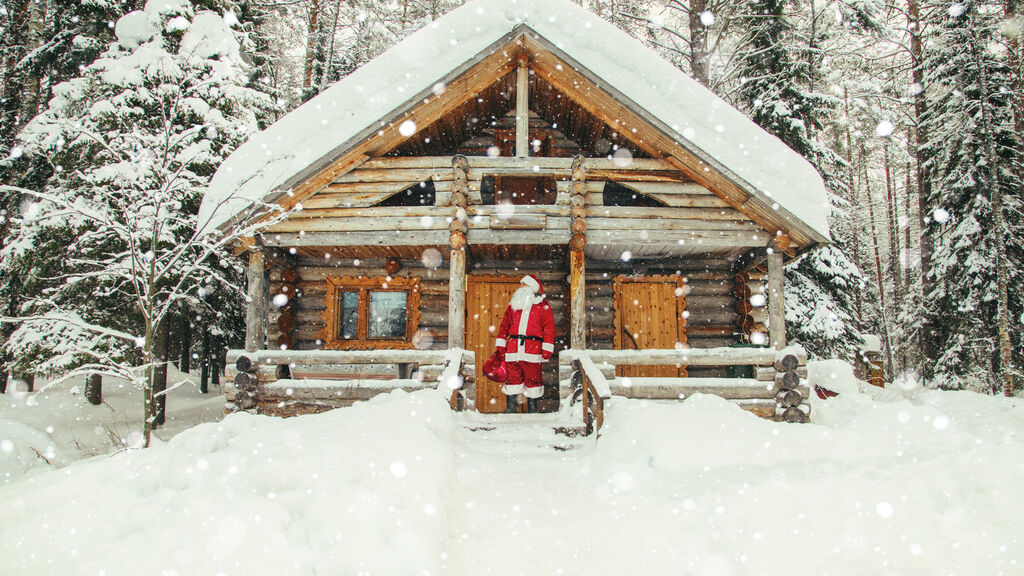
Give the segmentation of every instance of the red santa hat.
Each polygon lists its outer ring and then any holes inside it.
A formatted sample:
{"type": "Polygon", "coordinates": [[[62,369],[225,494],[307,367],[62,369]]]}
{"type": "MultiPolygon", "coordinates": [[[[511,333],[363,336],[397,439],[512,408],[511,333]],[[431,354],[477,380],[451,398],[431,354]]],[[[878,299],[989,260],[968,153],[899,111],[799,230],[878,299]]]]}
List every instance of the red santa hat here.
{"type": "Polygon", "coordinates": [[[535,294],[541,295],[545,294],[543,288],[539,280],[536,276],[532,274],[528,274],[521,279],[521,283],[525,284],[533,290],[535,294]]]}

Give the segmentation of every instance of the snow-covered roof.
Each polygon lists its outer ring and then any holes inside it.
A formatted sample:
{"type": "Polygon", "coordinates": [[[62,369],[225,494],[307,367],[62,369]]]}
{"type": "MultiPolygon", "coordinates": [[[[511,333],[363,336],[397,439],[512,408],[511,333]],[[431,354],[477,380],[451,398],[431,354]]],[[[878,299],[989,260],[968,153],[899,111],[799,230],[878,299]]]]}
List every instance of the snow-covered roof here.
{"type": "Polygon", "coordinates": [[[272,201],[309,177],[310,166],[323,166],[357,142],[372,135],[412,98],[430,95],[435,85],[523,24],[652,117],[681,144],[772,207],[789,213],[827,241],[830,204],[821,176],[809,162],[730,105],[632,37],[569,0],[475,0],[429,24],[251,138],[221,165],[200,208],[199,220],[208,231],[221,226],[257,201],[272,201]]]}

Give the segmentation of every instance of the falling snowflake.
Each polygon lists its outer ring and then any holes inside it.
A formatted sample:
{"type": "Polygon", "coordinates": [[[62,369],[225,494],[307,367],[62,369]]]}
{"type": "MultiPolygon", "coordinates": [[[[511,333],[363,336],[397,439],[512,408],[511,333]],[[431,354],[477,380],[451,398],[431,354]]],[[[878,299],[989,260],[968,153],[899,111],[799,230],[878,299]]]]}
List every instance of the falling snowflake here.
{"type": "Polygon", "coordinates": [[[421,260],[426,268],[431,269],[436,269],[440,267],[443,260],[443,256],[441,252],[434,248],[428,248],[421,254],[421,260]]]}
{"type": "Polygon", "coordinates": [[[400,125],[399,129],[399,133],[403,136],[407,137],[411,136],[416,133],[417,128],[417,124],[412,120],[406,120],[400,125]]]}
{"type": "Polygon", "coordinates": [[[961,16],[965,13],[967,8],[964,4],[960,3],[954,3],[949,7],[948,12],[950,17],[957,18],[961,16]]]}
{"type": "Polygon", "coordinates": [[[285,294],[278,294],[273,297],[272,302],[275,307],[280,308],[285,307],[288,303],[288,296],[285,294]]]}
{"type": "Polygon", "coordinates": [[[892,135],[895,129],[895,125],[891,121],[887,120],[882,120],[877,124],[875,131],[878,136],[884,138],[888,137],[892,135]]]}
{"type": "Polygon", "coordinates": [[[878,515],[884,518],[888,518],[892,516],[894,511],[893,507],[890,503],[882,501],[877,504],[875,510],[878,515]]]}
{"type": "Polygon", "coordinates": [[[633,158],[631,151],[626,148],[620,148],[613,153],[613,162],[616,167],[623,168],[627,167],[632,164],[633,158]]]}
{"type": "Polygon", "coordinates": [[[700,12],[699,16],[701,23],[705,26],[710,26],[714,24],[715,18],[713,13],[708,10],[700,12]]]}
{"type": "Polygon", "coordinates": [[[936,208],[933,212],[932,216],[934,221],[939,224],[944,224],[950,219],[950,215],[948,211],[942,208],[936,208]]]}

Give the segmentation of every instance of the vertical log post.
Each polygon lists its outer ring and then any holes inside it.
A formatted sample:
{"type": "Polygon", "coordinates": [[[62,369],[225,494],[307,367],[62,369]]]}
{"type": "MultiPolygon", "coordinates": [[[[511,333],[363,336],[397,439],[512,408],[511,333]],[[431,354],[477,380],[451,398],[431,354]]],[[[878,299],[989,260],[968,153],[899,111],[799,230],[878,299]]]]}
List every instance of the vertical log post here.
{"type": "Polygon", "coordinates": [[[784,289],[783,266],[783,253],[777,249],[772,249],[767,256],[768,278],[768,311],[770,344],[773,349],[780,350],[786,346],[786,334],[784,312],[784,289]]]}
{"type": "Polygon", "coordinates": [[[267,317],[267,290],[264,271],[265,265],[265,258],[263,252],[255,251],[250,253],[247,275],[248,286],[247,297],[246,330],[245,350],[250,352],[263,349],[265,337],[265,325],[267,317]]]}
{"type": "Polygon", "coordinates": [[[449,227],[450,233],[449,242],[450,250],[449,317],[448,348],[465,348],[465,338],[466,302],[465,298],[466,282],[466,235],[468,231],[466,211],[469,190],[468,181],[468,172],[469,164],[466,156],[458,155],[452,159],[453,172],[452,201],[454,209],[453,219],[449,227]]]}
{"type": "Polygon", "coordinates": [[[585,332],[585,257],[584,248],[586,244],[585,232],[586,228],[586,172],[583,155],[578,155],[573,160],[571,171],[570,198],[571,213],[570,270],[570,348],[579,350],[586,349],[585,332]]]}
{"type": "Polygon", "coordinates": [[[516,105],[516,157],[529,157],[529,77],[528,58],[526,54],[520,54],[517,72],[516,105]]]}

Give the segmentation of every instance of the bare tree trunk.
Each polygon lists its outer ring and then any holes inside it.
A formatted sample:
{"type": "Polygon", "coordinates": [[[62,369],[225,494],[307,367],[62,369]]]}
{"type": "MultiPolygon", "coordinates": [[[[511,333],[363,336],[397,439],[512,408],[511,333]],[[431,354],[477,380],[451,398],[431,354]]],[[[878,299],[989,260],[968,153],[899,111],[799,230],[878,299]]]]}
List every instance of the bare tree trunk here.
{"type": "MultiPolygon", "coordinates": [[[[22,78],[23,89],[21,119],[20,123],[21,127],[38,114],[39,110],[41,93],[41,78],[33,71],[22,78]]],[[[35,1],[30,4],[27,24],[28,32],[28,41],[26,52],[34,51],[42,45],[43,41],[42,35],[46,17],[46,9],[45,2],[35,1]]]]}
{"type": "Polygon", "coordinates": [[[220,386],[220,377],[224,367],[224,361],[225,353],[223,349],[222,340],[221,336],[215,336],[213,339],[213,361],[211,367],[211,384],[214,386],[220,386]]]}
{"type": "MultiPolygon", "coordinates": [[[[847,161],[849,166],[848,175],[848,183],[850,198],[855,199],[851,203],[851,207],[857,206],[856,198],[857,194],[856,181],[856,168],[854,162],[852,136],[850,127],[851,123],[847,120],[845,132],[847,151],[847,161]]],[[[851,227],[854,262],[859,269],[863,269],[861,257],[860,236],[860,226],[855,225],[851,227]]],[[[863,299],[861,290],[855,290],[854,294],[859,325],[863,325],[863,299]]],[[[844,85],[844,105],[846,117],[850,118],[848,91],[844,85]]]]}
{"type": "Polygon", "coordinates": [[[303,79],[303,88],[308,89],[312,86],[313,72],[319,24],[321,0],[311,0],[309,8],[308,26],[307,33],[307,41],[303,79]]]}
{"type": "Polygon", "coordinates": [[[336,0],[334,11],[332,26],[330,30],[330,42],[327,56],[319,84],[320,91],[326,89],[330,71],[333,65],[335,46],[335,38],[337,31],[338,23],[340,15],[342,0],[336,0]]]}
{"type": "MultiPolygon", "coordinates": [[[[973,57],[978,68],[977,75],[981,90],[981,112],[985,154],[990,173],[990,188],[996,251],[997,295],[997,332],[999,355],[999,374],[1004,395],[1010,397],[1014,396],[1014,385],[1012,367],[1012,351],[1009,330],[1008,287],[1008,275],[1005,248],[1006,237],[1003,202],[1003,194],[995,146],[995,132],[988,101],[991,94],[987,75],[983,64],[977,28],[973,28],[974,39],[972,43],[973,57]]],[[[976,7],[972,4],[970,10],[976,14],[976,7]]]]}
{"type": "Polygon", "coordinates": [[[210,347],[210,331],[208,325],[203,325],[201,359],[200,392],[204,394],[208,393],[208,386],[212,361],[210,347]]]}
{"type": "Polygon", "coordinates": [[[93,373],[86,378],[86,382],[84,390],[84,396],[90,404],[99,405],[102,403],[102,375],[93,373]]]}
{"type": "Polygon", "coordinates": [[[180,340],[181,344],[179,370],[186,374],[190,372],[191,364],[192,332],[192,326],[189,316],[184,316],[180,323],[180,340]]]}
{"type": "MultiPolygon", "coordinates": [[[[1020,145],[1020,139],[1024,137],[1024,87],[1024,68],[1022,64],[1020,40],[1021,30],[1017,29],[1014,33],[1007,34],[1007,44],[1009,48],[1009,61],[1012,72],[1012,92],[1014,125],[1020,145]]],[[[1004,11],[1006,22],[1012,22],[1016,17],[1016,0],[1004,0],[1005,4],[1004,11]]]]}
{"type": "Polygon", "coordinates": [[[29,26],[31,15],[31,2],[26,0],[15,4],[8,14],[10,24],[4,43],[4,64],[3,93],[0,99],[0,107],[2,114],[0,121],[0,150],[8,151],[13,143],[15,135],[25,120],[19,117],[23,104],[23,96],[25,91],[23,73],[17,66],[26,53],[26,48],[28,44],[29,26]]]}
{"type": "Polygon", "coordinates": [[[888,369],[893,370],[893,356],[889,331],[888,307],[886,298],[885,281],[879,247],[879,241],[876,229],[872,194],[867,174],[866,161],[864,165],[865,190],[867,197],[867,203],[869,211],[869,221],[873,247],[877,281],[878,285],[882,335],[887,358],[888,369]]]}
{"type": "Polygon", "coordinates": [[[170,318],[165,318],[156,331],[154,353],[156,364],[154,374],[154,381],[153,385],[154,391],[154,427],[165,425],[166,413],[166,396],[168,369],[168,345],[170,333],[170,318]]]}
{"type": "Polygon", "coordinates": [[[709,86],[709,59],[707,42],[708,38],[707,27],[700,16],[707,10],[707,0],[689,0],[690,57],[691,71],[694,78],[704,86],[709,86]]]}
{"type": "MultiPolygon", "coordinates": [[[[912,245],[912,228],[915,221],[911,200],[914,189],[913,170],[910,162],[908,159],[905,169],[905,195],[904,199],[905,203],[905,212],[906,224],[904,232],[904,242],[905,248],[904,257],[905,261],[904,263],[905,271],[904,284],[909,292],[913,284],[912,245]]],[[[908,127],[907,136],[908,147],[911,147],[912,137],[912,132],[908,127]]],[[[913,150],[908,150],[909,154],[913,150]]]]}
{"type": "Polygon", "coordinates": [[[895,188],[892,177],[892,167],[888,141],[885,141],[883,154],[886,191],[886,204],[889,233],[889,246],[890,250],[889,259],[895,293],[902,293],[901,281],[902,277],[899,259],[899,238],[897,232],[897,211],[898,203],[895,188]]]}
{"type": "Polygon", "coordinates": [[[923,148],[928,139],[926,130],[922,124],[927,108],[924,92],[925,88],[920,9],[920,0],[908,0],[907,16],[911,50],[912,66],[911,72],[914,90],[915,152],[918,200],[918,211],[922,221],[919,247],[921,262],[920,269],[922,289],[922,321],[919,339],[922,373],[926,381],[932,377],[937,354],[934,332],[934,321],[929,311],[929,298],[933,288],[933,283],[929,277],[933,247],[932,240],[922,222],[930,213],[928,206],[931,184],[924,167],[925,159],[923,148]]]}
{"type": "MultiPolygon", "coordinates": [[[[889,257],[890,273],[894,283],[893,310],[894,320],[898,319],[901,306],[898,295],[904,293],[901,283],[902,275],[899,257],[899,237],[897,231],[897,214],[898,202],[896,198],[895,184],[892,179],[892,169],[889,148],[889,141],[884,141],[884,164],[886,184],[886,204],[889,235],[889,257]]],[[[903,369],[906,364],[905,347],[901,347],[898,357],[902,360],[898,366],[894,364],[892,368],[894,374],[903,369]]],[[[897,358],[897,354],[893,352],[893,358],[897,358]]]]}

